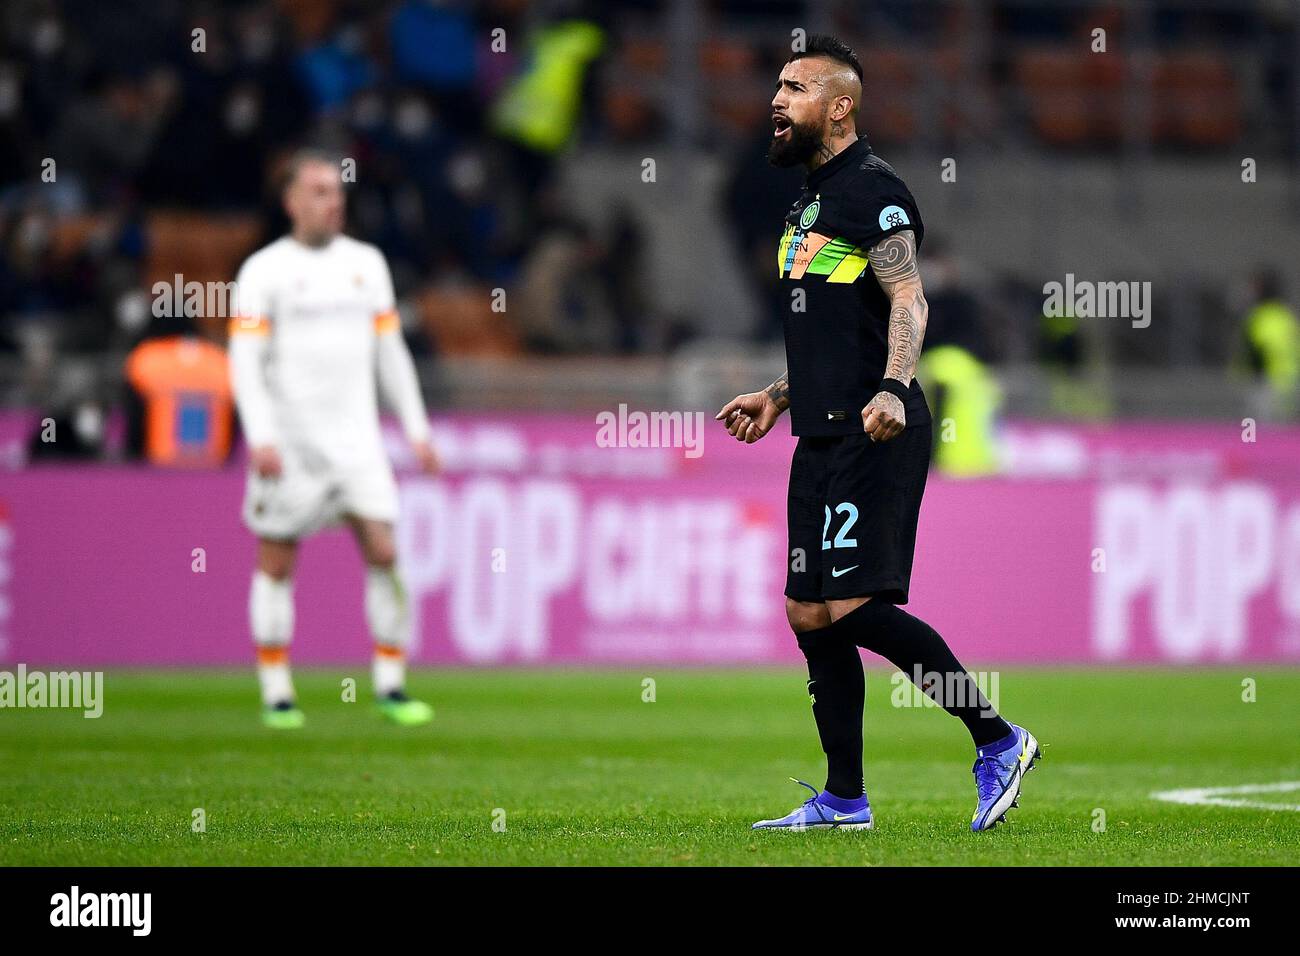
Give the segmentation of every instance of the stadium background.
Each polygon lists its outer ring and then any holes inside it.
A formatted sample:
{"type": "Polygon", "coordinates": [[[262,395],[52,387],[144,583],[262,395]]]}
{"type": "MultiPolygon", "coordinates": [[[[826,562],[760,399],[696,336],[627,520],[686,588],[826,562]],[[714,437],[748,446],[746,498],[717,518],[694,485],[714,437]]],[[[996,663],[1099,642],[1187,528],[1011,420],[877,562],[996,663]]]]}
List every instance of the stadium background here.
{"type": "MultiPolygon", "coordinates": [[[[439,480],[405,476],[402,552],[419,620],[417,662],[796,660],[778,599],[788,427],[748,449],[707,428],[702,451],[598,446],[594,412],[701,412],[772,379],[784,363],[771,249],[799,174],[764,163],[772,81],[798,31],[836,30],[859,48],[867,73],[861,127],[910,182],[930,227],[923,259],[932,316],[922,381],[958,440],[939,446],[921,534],[914,604],[977,661],[1293,661],[1300,652],[1300,445],[1294,275],[1300,207],[1300,21],[1295,3],[608,3],[19,3],[6,5],[0,76],[0,450],[5,466],[1,659],[56,663],[240,663],[248,654],[242,606],[253,549],[236,516],[243,466],[219,372],[225,320],[224,302],[183,300],[186,283],[229,283],[243,256],[285,228],[274,184],[287,154],[302,143],[323,144],[353,162],[349,230],[387,253],[447,470],[439,480]],[[1044,315],[1044,284],[1068,279],[1152,284],[1147,321],[1044,315]],[[183,342],[145,362],[145,347],[183,342]]],[[[359,595],[341,587],[357,564],[340,532],[310,545],[300,578],[299,661],[346,661],[364,646],[359,595]]]]}

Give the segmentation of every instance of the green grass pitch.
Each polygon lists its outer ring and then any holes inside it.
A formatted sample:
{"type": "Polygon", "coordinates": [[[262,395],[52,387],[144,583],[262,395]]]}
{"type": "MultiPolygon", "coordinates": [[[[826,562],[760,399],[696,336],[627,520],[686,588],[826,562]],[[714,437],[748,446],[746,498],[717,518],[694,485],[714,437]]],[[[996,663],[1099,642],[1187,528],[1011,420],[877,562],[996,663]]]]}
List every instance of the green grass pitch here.
{"type": "MultiPolygon", "coordinates": [[[[437,705],[434,724],[409,730],[382,723],[366,700],[366,672],[358,667],[358,703],[342,702],[342,671],[301,671],[296,680],[309,725],[299,732],[273,732],[260,726],[252,672],[107,672],[104,716],[91,721],[72,711],[0,709],[0,865],[580,864],[645,865],[1300,864],[1300,811],[1168,804],[1151,799],[1152,791],[1300,781],[1300,670],[1243,666],[1236,669],[1136,670],[1006,670],[1000,674],[1000,709],[1038,735],[1046,753],[1005,825],[982,835],[967,830],[974,801],[971,746],[960,724],[937,709],[892,707],[889,671],[868,671],[866,780],[878,828],[860,832],[753,833],[751,821],[784,813],[807,796],[788,776],[822,784],[824,765],[799,669],[725,670],[419,671],[410,689],[437,705]],[[1257,702],[1241,701],[1244,677],[1257,681],[1257,702]],[[196,807],[206,814],[206,833],[191,832],[196,807]],[[655,679],[655,702],[642,702],[645,677],[655,679]],[[1094,832],[1097,809],[1105,812],[1105,832],[1094,832]]],[[[1258,799],[1295,805],[1300,795],[1291,791],[1258,799]]]]}

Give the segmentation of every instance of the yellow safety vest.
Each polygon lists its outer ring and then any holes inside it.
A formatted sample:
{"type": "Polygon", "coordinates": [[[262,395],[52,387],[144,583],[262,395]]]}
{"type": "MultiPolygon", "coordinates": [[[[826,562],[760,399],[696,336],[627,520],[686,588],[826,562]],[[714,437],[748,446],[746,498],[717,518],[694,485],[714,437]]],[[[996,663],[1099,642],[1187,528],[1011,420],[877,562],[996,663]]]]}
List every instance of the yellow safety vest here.
{"type": "Polygon", "coordinates": [[[956,477],[973,477],[997,473],[998,465],[994,435],[995,416],[1001,401],[1001,392],[995,380],[984,365],[968,351],[955,345],[942,345],[923,351],[917,374],[925,384],[932,384],[942,389],[942,407],[933,410],[938,440],[934,460],[935,466],[944,474],[956,477]]]}
{"type": "Polygon", "coordinates": [[[492,110],[492,125],[498,133],[540,152],[551,153],[558,151],[569,141],[579,118],[583,78],[587,64],[602,51],[605,38],[603,31],[594,24],[584,21],[567,21],[541,29],[530,41],[529,66],[503,92],[492,110]]]}
{"type": "Polygon", "coordinates": [[[1259,303],[1248,314],[1246,320],[1247,339],[1258,358],[1270,387],[1286,412],[1294,412],[1297,402],[1297,390],[1300,386],[1300,326],[1294,313],[1280,301],[1273,300],[1259,303]]]}

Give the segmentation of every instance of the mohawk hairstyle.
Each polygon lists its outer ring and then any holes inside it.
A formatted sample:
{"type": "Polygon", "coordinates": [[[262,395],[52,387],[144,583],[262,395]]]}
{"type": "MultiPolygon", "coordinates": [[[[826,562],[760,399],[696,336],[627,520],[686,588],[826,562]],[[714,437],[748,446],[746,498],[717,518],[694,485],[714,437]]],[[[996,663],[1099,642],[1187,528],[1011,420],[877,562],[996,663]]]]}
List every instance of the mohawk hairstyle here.
{"type": "Polygon", "coordinates": [[[846,43],[836,37],[823,34],[815,34],[808,37],[803,50],[793,52],[787,62],[792,62],[799,59],[816,56],[825,57],[852,67],[860,82],[863,78],[863,68],[855,51],[846,43]]]}

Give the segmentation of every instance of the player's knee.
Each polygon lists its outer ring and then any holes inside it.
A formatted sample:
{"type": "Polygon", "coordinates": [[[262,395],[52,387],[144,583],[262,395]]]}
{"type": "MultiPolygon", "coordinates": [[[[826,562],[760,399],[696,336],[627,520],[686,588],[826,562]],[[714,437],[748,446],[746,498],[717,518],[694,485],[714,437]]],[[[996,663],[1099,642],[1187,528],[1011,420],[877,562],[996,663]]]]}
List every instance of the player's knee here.
{"type": "Polygon", "coordinates": [[[296,544],[292,542],[265,540],[260,541],[257,565],[259,571],[277,582],[287,582],[292,575],[296,557],[296,544]]]}
{"type": "Polygon", "coordinates": [[[844,599],[827,600],[826,605],[831,623],[837,621],[873,599],[869,596],[844,599]]]}
{"type": "Polygon", "coordinates": [[[390,537],[385,539],[372,540],[365,546],[365,560],[369,566],[391,571],[394,567],[396,559],[396,553],[394,541],[390,537]]]}
{"type": "Polygon", "coordinates": [[[821,602],[804,602],[786,597],[786,609],[787,619],[792,630],[797,634],[829,626],[831,622],[830,614],[825,604],[821,602]]]}
{"type": "Polygon", "coordinates": [[[274,581],[286,583],[291,581],[293,569],[293,562],[289,560],[272,562],[259,562],[259,570],[274,581]]]}
{"type": "Polygon", "coordinates": [[[350,518],[359,548],[367,565],[371,567],[391,571],[395,565],[396,557],[395,538],[391,524],[374,520],[350,518]]]}

